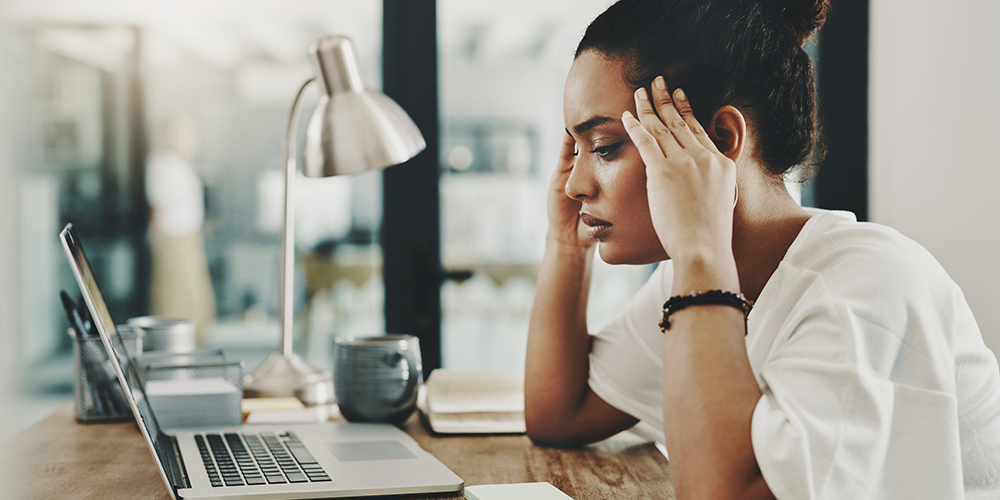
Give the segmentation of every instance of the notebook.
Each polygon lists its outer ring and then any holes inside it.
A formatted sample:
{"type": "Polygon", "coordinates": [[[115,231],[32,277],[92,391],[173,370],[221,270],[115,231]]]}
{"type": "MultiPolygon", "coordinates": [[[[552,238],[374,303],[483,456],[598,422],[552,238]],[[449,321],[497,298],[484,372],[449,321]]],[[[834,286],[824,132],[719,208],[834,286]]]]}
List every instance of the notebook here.
{"type": "Polygon", "coordinates": [[[463,491],[463,481],[402,431],[388,424],[327,423],[310,425],[244,426],[204,429],[165,429],[160,427],[141,385],[137,368],[131,363],[92,273],[79,239],[70,223],[59,235],[70,264],[118,379],[124,388],[136,421],[158,467],[160,476],[173,499],[201,498],[293,499],[406,495],[463,491]]]}
{"type": "Polygon", "coordinates": [[[433,431],[442,434],[483,434],[524,433],[526,429],[524,417],[524,373],[467,372],[436,369],[431,373],[422,390],[419,407],[433,431]]]}

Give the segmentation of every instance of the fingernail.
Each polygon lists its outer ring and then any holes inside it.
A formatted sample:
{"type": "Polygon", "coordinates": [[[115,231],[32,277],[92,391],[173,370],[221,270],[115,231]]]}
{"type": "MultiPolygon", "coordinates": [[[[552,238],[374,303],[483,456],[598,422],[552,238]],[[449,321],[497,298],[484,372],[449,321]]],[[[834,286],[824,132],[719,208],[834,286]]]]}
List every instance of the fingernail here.
{"type": "Polygon", "coordinates": [[[622,120],[624,121],[630,119],[634,119],[633,115],[629,112],[631,111],[626,110],[623,114],[622,116],[622,120]]]}
{"type": "Polygon", "coordinates": [[[678,89],[675,93],[677,99],[680,100],[686,100],[686,96],[683,90],[682,89],[678,89]]]}
{"type": "Polygon", "coordinates": [[[658,76],[658,77],[654,79],[653,85],[658,89],[661,90],[665,90],[666,88],[665,81],[663,77],[662,76],[658,76]]]}
{"type": "Polygon", "coordinates": [[[639,87],[641,88],[637,89],[636,94],[640,99],[644,100],[648,100],[647,92],[646,91],[644,87],[639,87]]]}

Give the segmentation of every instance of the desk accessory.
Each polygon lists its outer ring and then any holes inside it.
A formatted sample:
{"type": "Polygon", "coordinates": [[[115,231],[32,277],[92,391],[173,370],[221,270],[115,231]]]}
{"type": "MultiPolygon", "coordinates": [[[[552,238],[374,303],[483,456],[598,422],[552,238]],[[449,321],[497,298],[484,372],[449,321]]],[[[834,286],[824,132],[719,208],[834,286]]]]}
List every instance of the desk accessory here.
{"type": "Polygon", "coordinates": [[[241,402],[241,409],[244,420],[248,417],[250,413],[258,411],[280,411],[297,410],[305,408],[303,404],[299,399],[292,397],[275,397],[271,398],[243,398],[241,402]]]}
{"type": "Polygon", "coordinates": [[[317,405],[294,410],[260,410],[251,412],[245,420],[245,424],[250,425],[306,424],[319,424],[330,420],[331,413],[335,412],[330,405],[317,405]]]}
{"type": "MultiPolygon", "coordinates": [[[[76,368],[74,388],[74,399],[75,415],[78,421],[86,423],[122,420],[131,416],[123,390],[115,379],[107,354],[99,343],[100,339],[93,331],[89,315],[82,311],[64,290],[60,290],[60,298],[71,326],[67,332],[74,341],[74,357],[76,368]]],[[[141,348],[141,336],[126,328],[125,338],[132,355],[138,353],[141,348]]]]}
{"type": "Polygon", "coordinates": [[[410,416],[416,407],[418,391],[422,378],[422,364],[418,338],[410,335],[388,335],[376,337],[340,337],[335,340],[334,360],[336,396],[341,414],[350,422],[386,422],[400,424],[410,416]]]}
{"type": "Polygon", "coordinates": [[[190,319],[172,318],[157,316],[142,316],[128,319],[127,324],[143,333],[143,352],[157,352],[162,351],[176,353],[194,352],[196,348],[196,330],[194,321],[190,319]]]}
{"type": "MultiPolygon", "coordinates": [[[[69,329],[69,334],[73,339],[75,367],[74,398],[74,405],[76,420],[82,423],[92,423],[118,421],[131,418],[132,414],[122,388],[115,376],[111,362],[99,336],[81,335],[75,326],[69,329]]],[[[121,334],[126,348],[131,355],[141,352],[141,337],[126,326],[121,326],[121,334]]]]}
{"type": "Polygon", "coordinates": [[[145,396],[156,415],[162,427],[174,429],[238,426],[242,423],[241,401],[242,397],[242,361],[228,360],[223,350],[183,353],[157,352],[144,354],[135,358],[140,382],[145,396]]]}
{"type": "Polygon", "coordinates": [[[426,144],[419,130],[402,108],[388,97],[365,86],[358,59],[350,39],[340,36],[327,36],[311,44],[308,51],[315,76],[304,83],[295,97],[287,124],[283,148],[285,183],[284,221],[282,235],[280,305],[281,342],[280,350],[243,378],[246,397],[295,396],[307,404],[325,404],[333,401],[333,383],[330,373],[317,370],[293,352],[293,290],[295,241],[294,234],[294,181],[296,169],[296,130],[301,96],[306,87],[315,80],[320,84],[321,96],[307,127],[304,151],[304,174],[310,177],[326,177],[380,169],[407,161],[425,148],[426,144]]]}
{"type": "Polygon", "coordinates": [[[524,416],[524,372],[467,372],[438,369],[433,371],[424,387],[420,408],[427,423],[433,432],[441,434],[520,434],[526,431],[524,416]]]}
{"type": "Polygon", "coordinates": [[[82,315],[76,303],[69,296],[65,290],[60,290],[60,297],[71,327],[75,331],[71,332],[71,338],[77,335],[82,336],[91,335],[89,322],[85,323],[82,315]]]}
{"type": "Polygon", "coordinates": [[[274,398],[244,398],[241,405],[244,423],[249,425],[272,424],[290,424],[321,423],[330,420],[332,415],[339,415],[336,405],[318,405],[307,407],[297,398],[289,397],[278,397],[274,398]]]}

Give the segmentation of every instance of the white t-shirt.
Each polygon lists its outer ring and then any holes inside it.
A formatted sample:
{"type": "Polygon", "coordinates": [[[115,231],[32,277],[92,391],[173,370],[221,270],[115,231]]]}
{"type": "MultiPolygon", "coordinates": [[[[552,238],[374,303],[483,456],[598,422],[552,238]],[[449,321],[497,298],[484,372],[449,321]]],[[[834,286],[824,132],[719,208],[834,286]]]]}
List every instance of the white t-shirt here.
{"type": "Polygon", "coordinates": [[[146,193],[148,201],[153,210],[151,228],[158,234],[169,236],[187,235],[201,231],[204,221],[204,185],[191,165],[177,154],[170,152],[156,152],[149,157],[146,170],[146,193]]]}
{"type": "MultiPolygon", "coordinates": [[[[812,214],[761,293],[748,319],[747,349],[751,367],[763,394],[752,416],[751,436],[754,452],[766,482],[778,499],[896,498],[901,499],[1000,499],[1000,373],[995,356],[986,346],[960,289],[926,250],[888,227],[857,222],[853,214],[809,209],[812,214]]],[[[633,431],[663,442],[662,392],[663,336],[657,325],[671,289],[672,262],[663,262],[620,315],[596,335],[590,360],[590,387],[607,403],[641,420],[633,431]]]]}

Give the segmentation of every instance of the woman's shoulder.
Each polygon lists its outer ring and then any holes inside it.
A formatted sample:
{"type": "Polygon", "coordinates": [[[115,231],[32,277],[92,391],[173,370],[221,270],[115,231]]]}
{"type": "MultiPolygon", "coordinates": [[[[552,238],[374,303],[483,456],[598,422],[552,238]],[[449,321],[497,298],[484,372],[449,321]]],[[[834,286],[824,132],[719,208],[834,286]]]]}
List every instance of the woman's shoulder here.
{"type": "Polygon", "coordinates": [[[921,245],[890,227],[872,222],[859,222],[852,212],[807,209],[812,216],[789,249],[783,261],[794,268],[818,273],[834,283],[849,280],[856,283],[858,279],[872,286],[883,285],[897,287],[902,286],[933,285],[937,287],[942,285],[955,286],[953,282],[938,261],[921,245]]]}
{"type": "MultiPolygon", "coordinates": [[[[877,338],[876,331],[899,338],[908,337],[911,344],[953,342],[958,338],[972,340],[975,336],[981,338],[962,291],[933,256],[919,244],[889,227],[875,223],[857,221],[852,213],[812,210],[813,216],[790,248],[782,264],[781,290],[773,300],[809,310],[811,303],[807,296],[829,305],[830,321],[840,322],[847,332],[862,325],[867,333],[854,332],[869,340],[877,338]],[[804,289],[813,289],[814,294],[803,293],[804,289]]],[[[924,351],[934,350],[929,345],[924,351]]]]}
{"type": "Polygon", "coordinates": [[[838,344],[859,346],[865,344],[872,365],[883,367],[876,372],[888,374],[900,363],[913,367],[935,367],[945,380],[951,380],[956,359],[972,356],[981,357],[987,353],[974,318],[962,291],[932,255],[916,242],[887,226],[868,222],[858,222],[851,213],[813,210],[813,217],[790,248],[783,265],[782,285],[769,298],[773,308],[786,307],[786,318],[798,318],[786,325],[789,340],[793,331],[834,331],[840,332],[828,339],[838,344]],[[907,354],[901,358],[898,350],[904,347],[907,354]],[[816,330],[817,321],[825,326],[816,330]]]}

